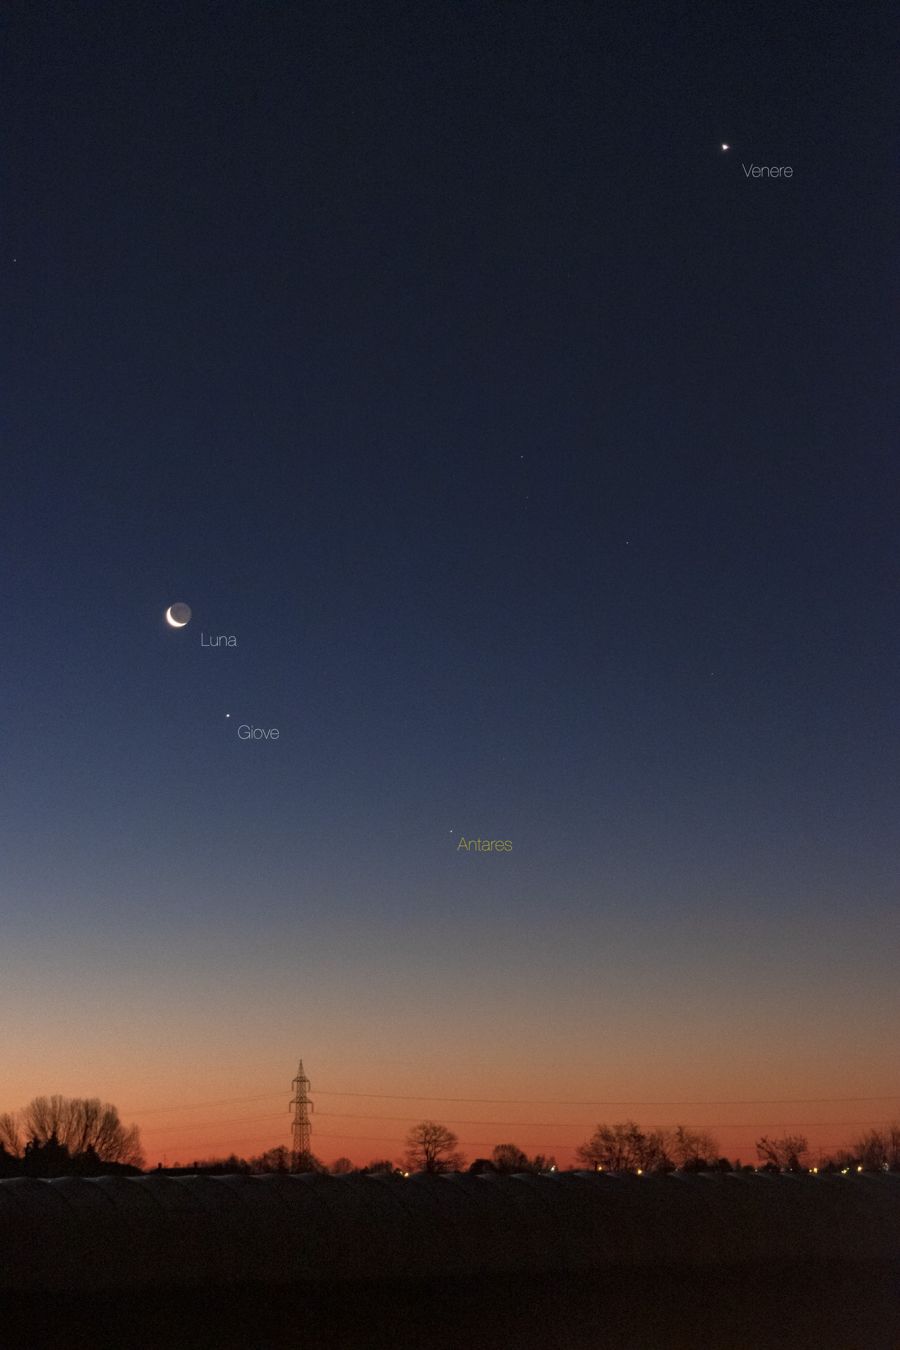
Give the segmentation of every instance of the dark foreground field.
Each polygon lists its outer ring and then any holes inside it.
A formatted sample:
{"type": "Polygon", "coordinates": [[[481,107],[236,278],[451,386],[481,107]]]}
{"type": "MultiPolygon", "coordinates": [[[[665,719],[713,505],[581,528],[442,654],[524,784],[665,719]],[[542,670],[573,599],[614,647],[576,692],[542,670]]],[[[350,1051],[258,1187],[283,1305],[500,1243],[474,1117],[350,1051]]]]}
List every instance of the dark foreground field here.
{"type": "Polygon", "coordinates": [[[900,1175],[809,1176],[721,1175],[618,1177],[574,1173],[544,1177],[444,1177],[193,1176],[0,1181],[0,1350],[352,1350],[383,1347],[387,1350],[900,1350],[900,1175]]]}
{"type": "Polygon", "coordinates": [[[900,1350],[900,1265],[718,1268],[715,1273],[688,1271],[605,1272],[588,1276],[496,1277],[458,1281],[279,1290],[268,1288],[146,1292],[139,1294],[6,1296],[2,1350],[182,1350],[371,1350],[650,1350],[900,1350]]]}

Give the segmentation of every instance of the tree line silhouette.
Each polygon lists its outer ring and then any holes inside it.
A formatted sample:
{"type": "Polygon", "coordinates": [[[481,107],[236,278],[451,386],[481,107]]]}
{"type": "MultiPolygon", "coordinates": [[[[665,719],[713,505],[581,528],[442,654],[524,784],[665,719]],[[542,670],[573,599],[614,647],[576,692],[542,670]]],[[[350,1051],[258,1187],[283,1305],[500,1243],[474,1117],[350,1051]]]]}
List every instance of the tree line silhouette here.
{"type": "Polygon", "coordinates": [[[0,1113],[0,1177],[16,1176],[51,1177],[67,1175],[140,1174],[146,1162],[141,1152],[139,1131],[136,1125],[124,1127],[115,1107],[96,1098],[70,1098],[55,1095],[35,1097],[21,1112],[0,1113]]]}
{"type": "MultiPolygon", "coordinates": [[[[679,1125],[672,1129],[643,1130],[631,1120],[610,1125],[599,1123],[590,1139],[576,1149],[577,1167],[598,1171],[639,1174],[678,1171],[900,1171],[900,1122],[869,1130],[813,1167],[807,1138],[801,1135],[763,1136],[756,1142],[757,1166],[722,1157],[717,1141],[710,1134],[679,1125]]],[[[116,1107],[97,1098],[72,1098],[37,1096],[22,1111],[0,1114],[0,1177],[26,1176],[47,1178],[68,1175],[140,1175],[145,1167],[138,1126],[122,1124],[116,1107]]],[[[437,1174],[467,1170],[477,1173],[545,1173],[559,1170],[553,1156],[529,1156],[514,1143],[497,1144],[489,1157],[479,1157],[468,1165],[455,1132],[439,1123],[428,1119],[410,1127],[402,1160],[374,1159],[364,1167],[357,1167],[343,1156],[327,1165],[310,1152],[297,1158],[282,1144],[246,1159],[233,1153],[224,1158],[195,1159],[190,1165],[157,1166],[156,1171],[172,1175],[197,1172],[253,1174],[307,1172],[332,1174],[373,1173],[401,1176],[414,1172],[437,1174]]]]}

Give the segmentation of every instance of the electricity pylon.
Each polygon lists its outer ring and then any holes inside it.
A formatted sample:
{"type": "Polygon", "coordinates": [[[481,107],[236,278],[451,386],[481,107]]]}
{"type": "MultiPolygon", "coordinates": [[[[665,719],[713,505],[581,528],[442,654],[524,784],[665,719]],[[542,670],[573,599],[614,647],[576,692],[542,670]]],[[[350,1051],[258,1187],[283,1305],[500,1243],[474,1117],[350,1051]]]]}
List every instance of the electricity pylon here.
{"type": "Polygon", "coordinates": [[[314,1107],[309,1098],[310,1083],[304,1072],[302,1058],[299,1062],[298,1073],[292,1084],[294,1095],[289,1105],[289,1110],[294,1107],[294,1116],[292,1128],[292,1170],[296,1171],[307,1165],[310,1152],[311,1126],[308,1111],[314,1107]]]}

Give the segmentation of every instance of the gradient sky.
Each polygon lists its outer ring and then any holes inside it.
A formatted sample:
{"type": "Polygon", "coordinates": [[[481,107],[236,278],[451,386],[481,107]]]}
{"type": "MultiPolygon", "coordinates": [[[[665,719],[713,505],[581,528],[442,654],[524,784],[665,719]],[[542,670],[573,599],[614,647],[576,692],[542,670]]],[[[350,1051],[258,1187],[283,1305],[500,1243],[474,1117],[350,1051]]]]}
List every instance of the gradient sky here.
{"type": "Polygon", "coordinates": [[[42,1092],[103,1096],[140,1124],[150,1162],[288,1143],[290,1082],[301,1054],[314,1088],[313,1150],[323,1158],[397,1156],[407,1126],[427,1115],[455,1126],[470,1158],[509,1138],[566,1162],[600,1119],[705,1125],[748,1162],[758,1133],[800,1128],[821,1147],[900,1114],[898,1050],[898,487],[890,364],[886,33],[836,2],[793,16],[779,6],[667,7],[559,2],[60,4],[11,4],[3,32],[4,621],[0,1111],[42,1092]],[[510,854],[460,853],[459,836],[511,839],[510,854]],[[748,180],[741,163],[792,165],[791,180],[748,180]],[[195,614],[182,632],[163,624],[164,607],[181,599],[195,614]],[[279,728],[277,743],[240,742],[239,723],[279,728]],[[200,633],[236,635],[236,649],[202,649],[200,633]]]}

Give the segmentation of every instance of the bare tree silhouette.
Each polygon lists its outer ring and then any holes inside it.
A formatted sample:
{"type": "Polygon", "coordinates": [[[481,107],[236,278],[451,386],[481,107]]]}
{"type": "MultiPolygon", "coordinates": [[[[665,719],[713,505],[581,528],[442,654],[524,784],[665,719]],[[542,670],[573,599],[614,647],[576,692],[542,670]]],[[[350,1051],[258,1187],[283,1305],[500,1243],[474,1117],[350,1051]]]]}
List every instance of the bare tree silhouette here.
{"type": "Polygon", "coordinates": [[[767,1166],[790,1171],[799,1171],[804,1169],[809,1150],[808,1140],[805,1136],[795,1135],[787,1135],[778,1139],[771,1139],[766,1136],[761,1137],[756,1144],[757,1155],[767,1166]]]}
{"type": "Polygon", "coordinates": [[[56,1094],[36,1097],[18,1114],[0,1116],[0,1139],[14,1141],[21,1134],[34,1144],[44,1146],[54,1139],[73,1158],[93,1153],[100,1162],[144,1167],[139,1128],[135,1125],[126,1128],[120,1119],[116,1107],[97,1098],[69,1098],[56,1094]]]}
{"type": "Polygon", "coordinates": [[[424,1121],[411,1128],[406,1139],[406,1165],[411,1170],[438,1173],[460,1170],[465,1166],[465,1157],[457,1151],[458,1138],[453,1131],[433,1121],[424,1121]]]}
{"type": "Polygon", "coordinates": [[[658,1130],[644,1133],[633,1120],[611,1125],[600,1124],[588,1143],[578,1147],[575,1154],[584,1165],[612,1171],[645,1171],[670,1169],[673,1165],[666,1149],[666,1139],[664,1133],[658,1130]]]}

